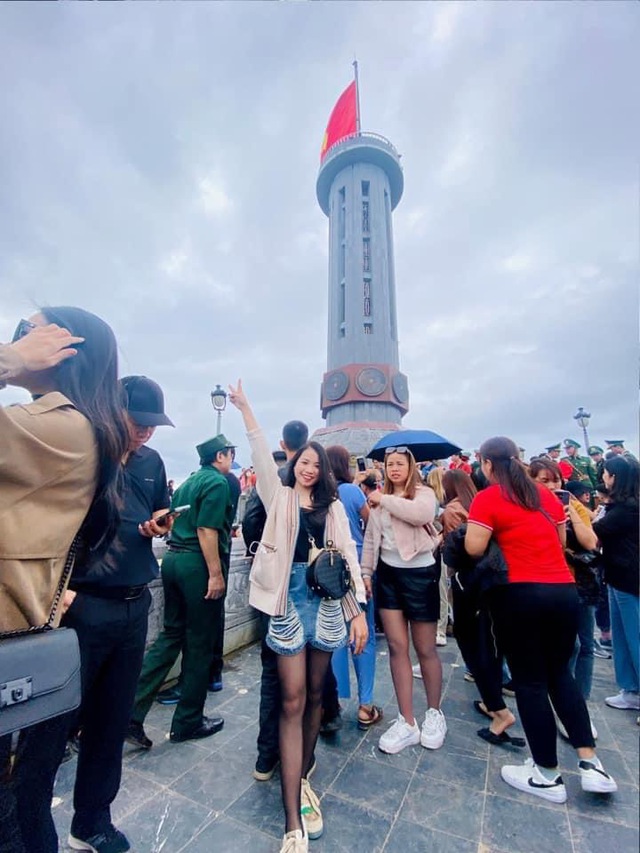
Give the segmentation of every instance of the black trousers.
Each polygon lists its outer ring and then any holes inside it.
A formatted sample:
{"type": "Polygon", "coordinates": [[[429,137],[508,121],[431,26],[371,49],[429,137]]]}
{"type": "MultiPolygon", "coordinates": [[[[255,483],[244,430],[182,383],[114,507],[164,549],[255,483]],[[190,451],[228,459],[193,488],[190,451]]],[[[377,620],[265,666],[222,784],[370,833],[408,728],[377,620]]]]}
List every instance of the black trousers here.
{"type": "Polygon", "coordinates": [[[20,732],[14,763],[10,766],[11,734],[0,739],[0,853],[58,853],[58,839],[51,812],[51,802],[55,777],[63,756],[69,728],[73,714],[66,714],[35,725],[20,732]]]}
{"type": "Polygon", "coordinates": [[[259,731],[257,741],[258,754],[261,759],[268,764],[277,760],[280,754],[279,745],[279,722],[281,702],[281,692],[277,666],[278,655],[268,647],[265,641],[269,618],[266,614],[261,614],[261,630],[262,634],[261,653],[262,669],[259,714],[259,731]]]}
{"type": "Polygon", "coordinates": [[[81,731],[76,780],[74,791],[74,816],[71,831],[89,835],[107,827],[111,821],[110,807],[119,790],[122,770],[122,752],[144,654],[151,594],[147,588],[138,599],[128,601],[104,599],[80,592],[63,620],[64,625],[74,628],[78,634],[81,656],[83,698],[76,725],[81,731]]]}
{"type": "Polygon", "coordinates": [[[551,701],[568,734],[574,748],[595,746],[586,704],[569,669],[569,662],[573,653],[577,634],[579,601],[575,584],[514,583],[497,588],[490,593],[491,609],[500,647],[504,649],[512,675],[520,717],[535,763],[546,768],[557,767],[557,732],[551,701]]]}
{"type": "Polygon", "coordinates": [[[221,600],[221,604],[216,625],[214,651],[211,666],[209,679],[210,683],[221,678],[223,667],[223,656],[225,624],[225,603],[228,592],[228,582],[230,563],[230,554],[225,555],[221,555],[221,563],[222,571],[225,583],[225,594],[221,600]]]}
{"type": "Polygon", "coordinates": [[[498,650],[491,617],[487,607],[473,592],[461,589],[455,576],[451,583],[453,602],[454,626],[454,634],[466,665],[475,678],[476,685],[484,704],[489,711],[499,711],[506,708],[502,693],[502,653],[498,650]]]}

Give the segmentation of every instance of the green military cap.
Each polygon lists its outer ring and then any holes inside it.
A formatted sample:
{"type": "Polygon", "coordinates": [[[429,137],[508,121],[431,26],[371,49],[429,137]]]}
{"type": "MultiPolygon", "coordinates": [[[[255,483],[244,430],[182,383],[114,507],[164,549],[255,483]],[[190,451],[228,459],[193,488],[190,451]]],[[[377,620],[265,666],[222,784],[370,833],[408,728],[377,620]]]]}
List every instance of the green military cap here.
{"type": "Polygon", "coordinates": [[[557,450],[559,451],[561,447],[561,443],[558,443],[553,445],[545,447],[545,450],[548,452],[557,450]]]}
{"type": "Polygon", "coordinates": [[[564,446],[565,448],[570,447],[574,447],[577,449],[581,447],[579,443],[572,439],[568,438],[564,440],[564,446]]]}
{"type": "Polygon", "coordinates": [[[196,449],[201,460],[213,460],[218,452],[236,448],[222,433],[216,436],[207,440],[201,444],[197,445],[196,449]]]}
{"type": "Polygon", "coordinates": [[[589,456],[592,456],[596,454],[600,454],[603,455],[604,453],[603,449],[601,447],[594,445],[590,446],[589,445],[588,452],[589,456]]]}
{"type": "Polygon", "coordinates": [[[624,446],[624,440],[605,440],[605,443],[609,446],[607,447],[620,446],[624,446]]]}

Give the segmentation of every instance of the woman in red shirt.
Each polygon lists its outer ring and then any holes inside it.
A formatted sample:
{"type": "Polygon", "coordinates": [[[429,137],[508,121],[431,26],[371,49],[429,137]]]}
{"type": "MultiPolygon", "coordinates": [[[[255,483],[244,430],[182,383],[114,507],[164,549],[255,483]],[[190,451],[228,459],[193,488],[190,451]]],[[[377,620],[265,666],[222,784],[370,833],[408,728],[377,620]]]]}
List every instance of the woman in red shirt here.
{"type": "Polygon", "coordinates": [[[556,496],[530,478],[519,458],[518,446],[508,438],[496,437],[485,441],[480,449],[482,471],[491,485],[475,497],[470,507],[465,547],[470,556],[482,557],[492,535],[502,551],[508,570],[508,584],[496,587],[491,593],[491,608],[499,644],[506,655],[514,682],[518,709],[533,757],[523,765],[505,765],[501,771],[503,780],[515,788],[557,803],[566,802],[566,790],[557,765],[556,726],[551,703],[556,710],[578,755],[582,787],[585,791],[607,793],[617,791],[617,785],[596,757],[587,706],[568,668],[577,635],[579,600],[573,579],[564,557],[566,535],[564,510],[556,496]]]}

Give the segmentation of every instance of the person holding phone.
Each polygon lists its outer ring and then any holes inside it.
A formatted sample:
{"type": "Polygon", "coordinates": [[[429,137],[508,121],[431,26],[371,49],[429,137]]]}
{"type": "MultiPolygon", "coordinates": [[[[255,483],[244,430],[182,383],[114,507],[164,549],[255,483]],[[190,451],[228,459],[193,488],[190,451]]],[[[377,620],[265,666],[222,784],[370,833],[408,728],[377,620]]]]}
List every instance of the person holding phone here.
{"type": "MultiPolygon", "coordinates": [[[[574,651],[569,666],[585,701],[590,698],[592,685],[595,647],[595,609],[600,597],[600,590],[595,568],[581,562],[572,555],[593,551],[597,546],[597,538],[593,530],[588,510],[569,490],[562,488],[563,483],[559,465],[550,459],[533,459],[529,467],[529,474],[537,482],[554,493],[564,507],[567,524],[567,549],[565,553],[568,564],[574,575],[579,599],[578,616],[578,629],[574,651]]],[[[561,721],[557,721],[560,734],[567,738],[567,733],[561,721]]],[[[591,730],[594,738],[597,738],[597,729],[591,720],[591,730]]]]}
{"type": "MultiPolygon", "coordinates": [[[[76,723],[79,749],[74,794],[74,813],[68,843],[73,850],[100,849],[99,839],[112,833],[111,805],[119,790],[122,770],[122,752],[145,649],[151,595],[147,584],[159,575],[158,565],[152,549],[152,537],[166,535],[171,526],[170,505],[165,467],[160,455],[146,445],[159,425],[174,426],[164,411],[164,395],[159,385],[147,376],[127,376],[120,380],[121,400],[129,434],[129,444],[121,460],[122,505],[117,542],[103,559],[78,558],[65,604],[67,608],[62,624],[75,630],[80,644],[83,696],[76,723]]],[[[116,835],[110,843],[109,853],[128,850],[130,845],[122,832],[115,830],[116,835]]]]}
{"type": "Polygon", "coordinates": [[[508,437],[495,437],[484,442],[480,448],[482,471],[491,485],[476,495],[470,507],[465,542],[466,551],[473,557],[482,557],[492,536],[501,550],[508,569],[508,584],[493,587],[488,596],[499,648],[505,652],[514,682],[518,710],[532,755],[523,765],[504,765],[501,770],[502,780],[516,789],[552,802],[563,803],[567,797],[565,785],[558,768],[556,724],[551,702],[566,730],[578,756],[578,770],[583,790],[596,793],[609,793],[618,790],[615,781],[604,769],[596,753],[587,707],[569,668],[577,631],[579,602],[574,581],[564,556],[566,540],[566,519],[563,507],[549,489],[534,481],[521,461],[517,445],[508,437]]]}
{"type": "Polygon", "coordinates": [[[236,387],[230,386],[229,401],[242,413],[257,474],[257,489],[267,511],[267,518],[250,577],[250,604],[270,616],[266,642],[276,654],[281,691],[280,744],[282,796],[285,815],[285,831],[280,853],[307,853],[309,840],[322,836],[324,821],[319,799],[309,784],[309,774],[314,762],[314,752],[321,721],[323,688],[332,652],[349,642],[355,654],[360,654],[366,645],[368,632],[364,610],[367,598],[345,509],[337,497],[335,483],[325,451],[317,442],[306,443],[293,456],[285,482],[281,482],[267,443],[239,380],[236,387]],[[346,556],[356,593],[349,590],[341,600],[324,599],[313,593],[307,582],[307,571],[312,539],[319,547],[330,541],[346,556]]]}
{"type": "MultiPolygon", "coordinates": [[[[0,409],[0,632],[23,630],[46,623],[70,547],[78,533],[78,552],[93,561],[103,561],[120,523],[118,482],[122,457],[127,451],[128,436],[117,381],[117,343],[112,330],[101,318],[77,307],[46,307],[28,320],[21,320],[11,344],[0,344],[0,389],[8,384],[27,389],[34,401],[0,409]]],[[[50,809],[55,775],[62,759],[72,715],[63,715],[35,725],[20,732],[15,757],[11,758],[11,735],[0,739],[0,849],[17,853],[58,853],[58,838],[50,809]]],[[[117,830],[109,824],[104,833],[113,850],[128,850],[117,830]]],[[[105,575],[112,571],[112,565],[104,563],[105,575]]],[[[60,619],[62,607],[55,616],[56,626],[60,619]]]]}

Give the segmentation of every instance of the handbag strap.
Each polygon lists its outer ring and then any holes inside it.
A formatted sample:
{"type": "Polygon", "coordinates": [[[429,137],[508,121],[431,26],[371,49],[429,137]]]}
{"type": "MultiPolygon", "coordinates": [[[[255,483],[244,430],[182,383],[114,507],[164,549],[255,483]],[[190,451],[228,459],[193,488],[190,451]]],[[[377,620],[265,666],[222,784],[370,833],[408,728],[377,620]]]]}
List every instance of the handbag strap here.
{"type": "Polygon", "coordinates": [[[58,585],[55,593],[49,615],[45,623],[38,626],[31,626],[26,629],[17,629],[12,631],[0,632],[0,639],[5,639],[52,630],[56,615],[66,586],[74,566],[78,545],[78,534],[72,541],[58,585]]]}

